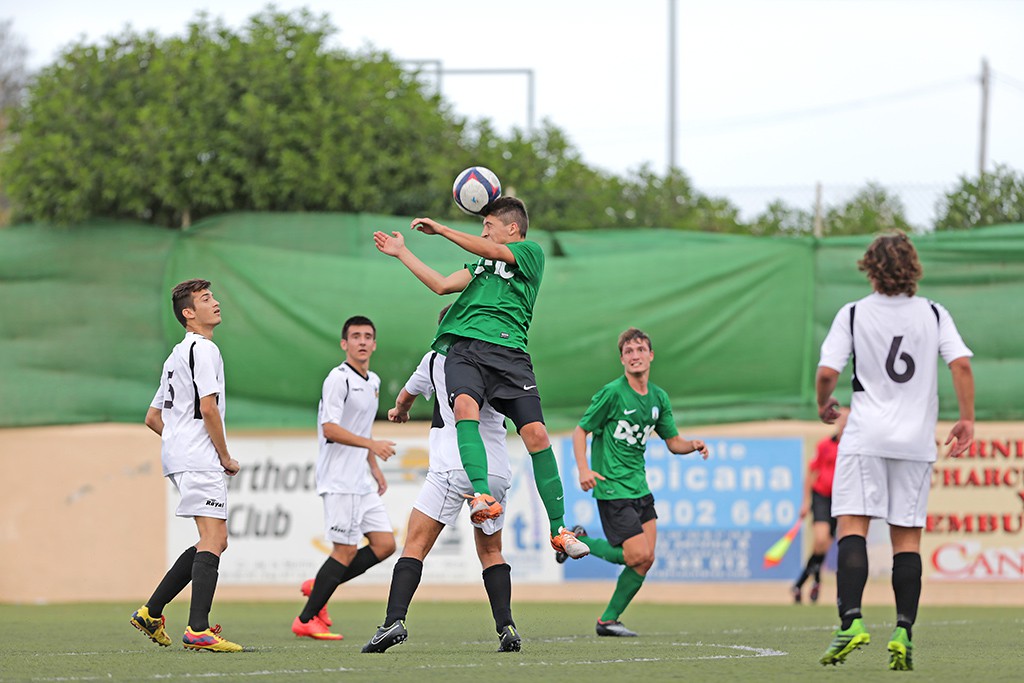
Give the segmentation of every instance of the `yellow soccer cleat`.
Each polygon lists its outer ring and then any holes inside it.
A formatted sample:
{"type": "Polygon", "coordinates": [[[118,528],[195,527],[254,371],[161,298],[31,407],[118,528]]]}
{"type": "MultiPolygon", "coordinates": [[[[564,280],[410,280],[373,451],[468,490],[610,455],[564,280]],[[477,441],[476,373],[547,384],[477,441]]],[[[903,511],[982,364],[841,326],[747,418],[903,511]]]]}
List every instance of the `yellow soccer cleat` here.
{"type": "Polygon", "coordinates": [[[195,632],[188,626],[182,638],[184,648],[196,651],[225,652],[243,652],[243,647],[235,643],[226,640],[219,635],[221,628],[219,624],[203,631],[195,632]]]}
{"type": "Polygon", "coordinates": [[[160,646],[169,647],[172,641],[165,630],[165,618],[162,614],[159,618],[151,618],[147,606],[143,606],[133,613],[130,622],[133,626],[160,646]]]}

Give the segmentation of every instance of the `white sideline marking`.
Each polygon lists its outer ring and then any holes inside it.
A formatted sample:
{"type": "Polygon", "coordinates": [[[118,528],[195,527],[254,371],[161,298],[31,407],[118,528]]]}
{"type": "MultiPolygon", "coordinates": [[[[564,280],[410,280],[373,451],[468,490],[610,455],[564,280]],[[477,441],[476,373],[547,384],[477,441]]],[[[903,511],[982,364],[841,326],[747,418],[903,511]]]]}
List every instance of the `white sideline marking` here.
{"type": "MultiPolygon", "coordinates": [[[[515,662],[516,661],[463,664],[422,665],[408,668],[426,670],[467,669],[486,667],[501,668],[506,666],[523,667],[539,666],[548,667],[570,665],[594,665],[628,663],[693,661],[788,656],[790,653],[770,648],[731,644],[706,643],[699,642],[672,642],[672,646],[681,647],[720,648],[737,652],[733,654],[660,657],[635,657],[592,660],[515,662]]],[[[265,670],[246,672],[219,672],[156,674],[136,677],[137,680],[200,679],[231,677],[300,676],[324,673],[365,673],[377,670],[346,667],[340,668],[265,670]]],[[[48,682],[109,680],[108,676],[66,676],[62,677],[36,677],[31,680],[48,682]]]]}

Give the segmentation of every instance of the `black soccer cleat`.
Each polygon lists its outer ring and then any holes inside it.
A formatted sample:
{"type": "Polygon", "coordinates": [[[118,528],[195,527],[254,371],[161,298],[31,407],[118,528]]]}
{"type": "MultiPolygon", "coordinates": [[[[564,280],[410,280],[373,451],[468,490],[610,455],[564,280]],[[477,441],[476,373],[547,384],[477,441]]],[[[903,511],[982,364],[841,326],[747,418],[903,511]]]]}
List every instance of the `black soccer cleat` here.
{"type": "MultiPolygon", "coordinates": [[[[587,536],[585,528],[580,525],[575,525],[571,530],[572,532],[577,538],[587,536]]],[[[568,558],[568,554],[563,551],[555,551],[555,559],[558,564],[564,564],[568,558]]]]}
{"type": "Polygon", "coordinates": [[[371,639],[361,650],[362,653],[382,653],[392,646],[400,644],[407,640],[408,636],[408,632],[403,621],[399,620],[389,625],[381,625],[371,639]]]}
{"type": "Polygon", "coordinates": [[[503,627],[499,634],[500,645],[498,652],[519,652],[521,649],[521,639],[516,629],[513,625],[508,625],[503,627]]]}
{"type": "Polygon", "coordinates": [[[598,620],[596,624],[596,632],[598,636],[629,637],[637,637],[638,634],[625,627],[622,623],[616,620],[608,621],[604,621],[598,620]]]}

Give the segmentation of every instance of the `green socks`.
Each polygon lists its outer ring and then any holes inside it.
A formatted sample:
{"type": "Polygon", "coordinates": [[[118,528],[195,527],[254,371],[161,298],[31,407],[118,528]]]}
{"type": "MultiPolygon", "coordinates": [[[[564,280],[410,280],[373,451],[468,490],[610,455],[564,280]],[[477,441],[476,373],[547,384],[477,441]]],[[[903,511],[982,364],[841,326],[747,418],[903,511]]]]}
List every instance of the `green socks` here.
{"type": "Polygon", "coordinates": [[[550,446],[536,453],[530,453],[537,490],[541,498],[549,518],[552,537],[559,533],[560,527],[564,526],[564,493],[557,466],[556,459],[550,446]]]}
{"type": "Polygon", "coordinates": [[[612,546],[606,539],[588,536],[580,536],[579,539],[589,547],[593,556],[607,561],[611,563],[623,565],[625,564],[623,547],[612,546]]]}
{"type": "Polygon", "coordinates": [[[601,617],[601,621],[615,621],[627,607],[644,582],[645,577],[637,573],[632,567],[626,566],[620,574],[612,597],[601,617]]]}
{"type": "Polygon", "coordinates": [[[457,441],[461,460],[465,471],[472,484],[474,493],[491,494],[488,481],[488,469],[486,448],[479,431],[479,420],[466,420],[456,421],[457,441]]]}

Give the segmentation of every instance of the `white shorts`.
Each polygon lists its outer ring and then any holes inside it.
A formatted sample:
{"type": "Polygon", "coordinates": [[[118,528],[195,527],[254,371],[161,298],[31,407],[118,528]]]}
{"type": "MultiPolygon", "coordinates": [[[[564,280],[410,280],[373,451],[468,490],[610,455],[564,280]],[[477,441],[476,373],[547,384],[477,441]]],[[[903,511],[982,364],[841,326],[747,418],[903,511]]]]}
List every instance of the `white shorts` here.
{"type": "Polygon", "coordinates": [[[832,502],[832,515],[836,517],[843,515],[853,515],[884,519],[891,525],[903,527],[921,528],[925,526],[927,505],[933,462],[897,459],[862,455],[841,455],[837,459],[833,483],[832,502]]]}
{"type": "Polygon", "coordinates": [[[186,471],[168,475],[168,478],[176,488],[181,498],[175,514],[179,517],[206,517],[226,520],[228,515],[226,474],[221,471],[186,471]]]}
{"type": "Polygon", "coordinates": [[[381,499],[377,492],[365,494],[348,494],[328,493],[322,494],[325,517],[325,537],[330,542],[343,545],[356,545],[365,534],[372,532],[386,532],[393,533],[393,528],[381,499]]]}
{"type": "MultiPolygon", "coordinates": [[[[444,472],[428,471],[424,484],[414,504],[414,508],[431,518],[445,525],[451,525],[455,523],[464,505],[468,506],[469,501],[465,496],[474,494],[472,485],[464,470],[453,470],[444,472]]],[[[492,497],[505,508],[510,480],[490,474],[489,483],[492,497]]],[[[504,527],[505,511],[496,518],[488,520],[474,526],[483,530],[485,534],[492,535],[504,527]]]]}

